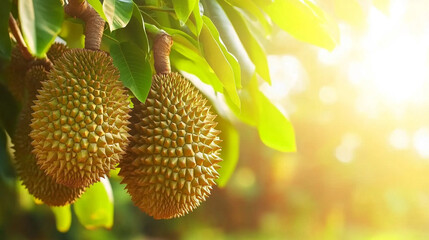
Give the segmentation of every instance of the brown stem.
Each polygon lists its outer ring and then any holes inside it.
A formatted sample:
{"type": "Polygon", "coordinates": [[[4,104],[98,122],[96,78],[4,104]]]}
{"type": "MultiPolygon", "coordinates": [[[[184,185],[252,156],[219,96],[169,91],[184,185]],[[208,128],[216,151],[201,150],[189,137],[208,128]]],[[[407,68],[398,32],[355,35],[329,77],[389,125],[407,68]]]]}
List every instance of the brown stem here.
{"type": "Polygon", "coordinates": [[[85,48],[87,49],[98,50],[100,47],[104,28],[105,22],[93,8],[84,0],[69,0],[69,3],[65,7],[65,11],[68,15],[82,19],[85,23],[85,48]]]}
{"type": "Polygon", "coordinates": [[[12,14],[10,12],[9,19],[9,27],[18,45],[23,57],[27,60],[31,60],[34,58],[28,50],[25,43],[20,30],[16,21],[12,14]]]}
{"type": "Polygon", "coordinates": [[[161,74],[170,73],[171,71],[169,56],[173,42],[171,36],[164,32],[160,32],[156,37],[153,44],[154,64],[155,69],[158,74],[161,74]]]}

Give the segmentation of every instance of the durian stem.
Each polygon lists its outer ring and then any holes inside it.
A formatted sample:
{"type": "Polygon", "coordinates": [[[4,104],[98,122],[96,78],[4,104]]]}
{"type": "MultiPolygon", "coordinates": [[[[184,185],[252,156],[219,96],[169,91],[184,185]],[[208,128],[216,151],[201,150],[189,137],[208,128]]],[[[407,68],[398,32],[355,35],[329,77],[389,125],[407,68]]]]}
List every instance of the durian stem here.
{"type": "Polygon", "coordinates": [[[13,13],[10,13],[9,18],[9,27],[18,45],[23,57],[27,60],[31,60],[34,58],[28,50],[25,43],[20,30],[16,21],[12,14],[13,13]]]}
{"type": "Polygon", "coordinates": [[[102,38],[104,29],[105,22],[93,8],[88,4],[86,0],[69,0],[67,5],[65,7],[65,12],[70,16],[82,19],[85,23],[85,49],[99,50],[100,48],[102,38]]]}
{"type": "Polygon", "coordinates": [[[160,32],[155,38],[153,45],[154,62],[154,66],[157,73],[158,74],[164,74],[169,73],[171,72],[170,61],[169,57],[171,49],[173,42],[172,37],[165,32],[160,32]]]}

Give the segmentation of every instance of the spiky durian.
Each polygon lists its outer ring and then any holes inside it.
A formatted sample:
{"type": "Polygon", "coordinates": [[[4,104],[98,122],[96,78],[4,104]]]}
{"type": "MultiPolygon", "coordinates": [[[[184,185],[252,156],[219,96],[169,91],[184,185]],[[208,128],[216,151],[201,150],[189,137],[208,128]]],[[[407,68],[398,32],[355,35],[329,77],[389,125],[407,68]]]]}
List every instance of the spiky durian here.
{"type": "Polygon", "coordinates": [[[134,108],[132,112],[131,142],[126,155],[119,165],[121,169],[119,175],[123,177],[123,181],[135,204],[143,211],[157,219],[165,219],[182,216],[196,208],[209,194],[219,175],[216,170],[220,167],[217,163],[221,161],[218,135],[221,131],[214,129],[217,124],[214,120],[216,116],[210,112],[210,107],[206,106],[207,101],[197,89],[193,87],[189,81],[177,73],[154,75],[152,85],[145,103],[134,101],[134,108]]]}
{"type": "MultiPolygon", "coordinates": [[[[37,58],[26,59],[23,55],[20,48],[17,46],[12,49],[11,57],[11,61],[9,67],[9,78],[7,84],[9,89],[16,100],[21,101],[25,101],[26,90],[31,89],[25,87],[28,82],[26,79],[26,74],[29,69],[34,66],[44,66],[47,70],[45,59],[35,59],[37,58]]],[[[47,54],[48,59],[53,62],[61,56],[64,52],[68,50],[67,46],[61,43],[54,43],[50,48],[47,54]]]]}
{"type": "Polygon", "coordinates": [[[33,196],[41,200],[46,204],[52,206],[60,206],[72,203],[84,192],[84,188],[72,188],[59,184],[51,177],[46,175],[42,169],[37,165],[35,156],[32,152],[31,139],[29,135],[31,131],[30,123],[31,121],[31,103],[34,99],[36,94],[36,89],[40,88],[41,84],[41,81],[46,79],[46,72],[43,66],[34,66],[26,72],[25,83],[29,95],[27,103],[23,107],[22,111],[19,116],[18,122],[18,126],[12,140],[14,144],[15,154],[14,163],[17,173],[23,184],[33,196]]]}
{"type": "Polygon", "coordinates": [[[87,186],[98,181],[112,169],[118,163],[128,144],[128,120],[129,116],[128,97],[119,79],[118,71],[113,65],[112,58],[103,52],[84,49],[72,49],[56,60],[47,80],[43,82],[33,109],[32,130],[30,135],[33,140],[34,151],[39,166],[59,183],[72,187],[87,186]]]}
{"type": "Polygon", "coordinates": [[[54,63],[57,59],[61,57],[65,52],[69,50],[69,49],[65,44],[59,43],[56,43],[52,44],[48,52],[47,51],[47,56],[50,61],[54,63]]]}
{"type": "Polygon", "coordinates": [[[16,100],[21,101],[23,100],[25,93],[25,87],[24,89],[25,81],[25,76],[27,71],[30,67],[33,59],[29,60],[25,59],[19,47],[13,47],[11,54],[11,59],[9,67],[9,78],[7,82],[8,88],[16,100]]]}

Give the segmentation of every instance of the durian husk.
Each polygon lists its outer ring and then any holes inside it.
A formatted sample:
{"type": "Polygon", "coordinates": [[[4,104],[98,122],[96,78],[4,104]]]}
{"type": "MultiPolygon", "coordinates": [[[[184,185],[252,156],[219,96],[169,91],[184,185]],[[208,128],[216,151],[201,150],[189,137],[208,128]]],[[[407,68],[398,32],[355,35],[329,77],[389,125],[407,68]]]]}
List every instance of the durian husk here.
{"type": "Polygon", "coordinates": [[[24,105],[22,111],[19,116],[18,122],[18,126],[15,133],[12,138],[15,151],[15,157],[13,162],[18,175],[23,184],[34,197],[41,200],[46,204],[52,206],[61,206],[73,203],[84,192],[84,188],[72,188],[59,184],[51,177],[46,175],[42,169],[37,165],[35,156],[32,152],[31,139],[29,135],[31,131],[30,122],[31,124],[31,106],[36,94],[36,90],[40,88],[41,82],[46,79],[46,72],[43,66],[34,66],[26,72],[25,82],[29,95],[28,101],[24,105]]]}
{"type": "Polygon", "coordinates": [[[9,78],[7,84],[9,90],[17,101],[23,101],[25,94],[25,76],[27,71],[30,67],[33,59],[29,60],[25,59],[21,51],[18,46],[17,46],[12,49],[11,55],[11,59],[9,67],[9,78]]]}
{"type": "Polygon", "coordinates": [[[123,177],[122,183],[126,184],[126,189],[130,193],[132,200],[140,209],[156,219],[167,219],[182,216],[196,208],[203,201],[208,197],[215,182],[219,175],[216,170],[221,167],[217,164],[221,161],[218,135],[220,131],[215,128],[217,124],[214,120],[216,115],[212,114],[206,100],[198,90],[186,79],[178,73],[156,74],[152,80],[152,85],[145,103],[134,100],[134,107],[131,120],[131,142],[126,155],[119,165],[121,169],[119,175],[123,177]]]}
{"type": "MultiPolygon", "coordinates": [[[[46,61],[43,59],[35,59],[37,58],[26,59],[23,55],[18,45],[12,49],[11,55],[11,59],[9,67],[9,78],[7,82],[8,88],[16,100],[20,102],[26,101],[27,93],[26,83],[27,84],[26,78],[27,72],[31,67],[36,66],[43,66],[47,71],[46,61]]],[[[47,53],[47,56],[50,61],[53,62],[60,57],[68,50],[67,46],[61,43],[53,43],[47,53]]],[[[27,96],[30,98],[32,96],[27,96]]]]}
{"type": "Polygon", "coordinates": [[[49,72],[47,80],[42,83],[42,87],[32,108],[33,110],[31,126],[32,130],[30,135],[33,140],[33,152],[36,156],[38,165],[50,176],[54,178],[56,182],[72,187],[88,186],[98,181],[118,164],[128,144],[129,103],[128,96],[119,79],[119,72],[113,64],[111,57],[101,51],[94,51],[86,49],[73,49],[67,51],[54,62],[53,69],[49,72]]]}

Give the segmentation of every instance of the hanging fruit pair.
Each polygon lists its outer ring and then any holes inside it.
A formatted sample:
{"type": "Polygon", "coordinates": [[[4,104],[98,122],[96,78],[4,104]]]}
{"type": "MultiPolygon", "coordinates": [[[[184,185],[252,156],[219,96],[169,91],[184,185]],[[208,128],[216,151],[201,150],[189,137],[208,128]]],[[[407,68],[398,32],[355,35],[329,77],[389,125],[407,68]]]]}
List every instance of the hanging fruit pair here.
{"type": "Polygon", "coordinates": [[[214,129],[217,124],[214,120],[216,116],[212,114],[206,100],[202,95],[189,81],[179,74],[170,72],[169,57],[172,40],[167,34],[162,33],[155,39],[153,50],[157,74],[152,79],[152,85],[147,98],[144,104],[135,99],[132,113],[131,142],[126,155],[119,165],[121,169],[119,175],[123,177],[123,183],[127,184],[126,188],[130,194],[134,203],[143,211],[157,219],[165,219],[182,216],[199,206],[208,196],[219,175],[216,170],[220,167],[217,163],[221,161],[218,135],[221,131],[214,129]]]}
{"type": "MultiPolygon", "coordinates": [[[[62,205],[71,203],[83,193],[86,187],[98,181],[119,163],[121,169],[120,174],[135,204],[142,210],[157,219],[164,219],[182,216],[194,209],[207,198],[219,175],[217,171],[220,161],[219,132],[216,128],[215,116],[207,105],[207,101],[191,83],[178,73],[170,73],[169,55],[172,42],[171,37],[161,32],[156,39],[153,50],[157,74],[152,78],[153,82],[146,101],[142,103],[134,99],[134,108],[131,114],[132,126],[129,130],[129,106],[128,96],[119,80],[119,72],[113,65],[111,57],[98,49],[104,24],[98,24],[95,44],[88,40],[93,38],[87,35],[90,24],[87,18],[86,45],[96,50],[84,49],[71,49],[51,56],[53,65],[46,69],[39,66],[30,69],[25,77],[25,84],[29,84],[29,100],[20,117],[18,130],[14,137],[16,148],[16,157],[15,164],[19,175],[31,193],[49,205],[62,205]],[[129,147],[129,131],[132,135],[129,147]]],[[[71,1],[65,7],[71,5],[70,9],[79,10],[70,4],[78,1],[71,1]]]]}

